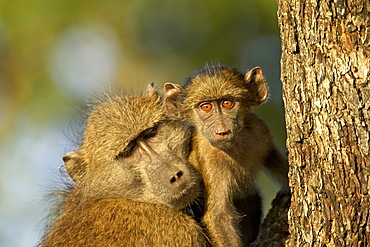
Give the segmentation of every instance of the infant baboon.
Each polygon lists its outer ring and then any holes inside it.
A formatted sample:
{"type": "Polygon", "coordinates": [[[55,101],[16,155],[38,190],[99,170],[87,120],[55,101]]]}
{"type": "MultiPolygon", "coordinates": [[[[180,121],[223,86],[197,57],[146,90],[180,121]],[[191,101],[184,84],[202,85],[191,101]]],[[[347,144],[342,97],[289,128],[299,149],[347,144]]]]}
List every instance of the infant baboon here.
{"type": "Polygon", "coordinates": [[[146,94],[140,96],[118,97],[110,98],[97,104],[89,115],[81,147],[63,157],[67,171],[74,181],[74,185],[59,193],[62,200],[53,213],[45,236],[39,246],[180,246],[207,246],[207,239],[200,225],[191,217],[180,211],[186,207],[196,199],[201,191],[201,177],[192,166],[187,164],[191,134],[188,128],[176,121],[172,121],[166,117],[162,99],[150,85],[146,94]]]}
{"type": "Polygon", "coordinates": [[[182,117],[196,129],[192,141],[192,149],[189,160],[202,174],[206,189],[205,212],[202,221],[208,232],[213,246],[225,246],[230,247],[246,245],[254,241],[258,236],[262,212],[259,192],[255,185],[255,177],[260,167],[264,166],[276,176],[287,191],[288,187],[288,167],[284,158],[274,146],[270,132],[264,121],[249,110],[265,101],[268,96],[268,88],[260,67],[256,67],[244,75],[234,69],[223,66],[211,66],[199,71],[187,79],[184,89],[178,85],[169,83],[165,84],[164,89],[165,101],[168,112],[178,117],[182,117]]]}

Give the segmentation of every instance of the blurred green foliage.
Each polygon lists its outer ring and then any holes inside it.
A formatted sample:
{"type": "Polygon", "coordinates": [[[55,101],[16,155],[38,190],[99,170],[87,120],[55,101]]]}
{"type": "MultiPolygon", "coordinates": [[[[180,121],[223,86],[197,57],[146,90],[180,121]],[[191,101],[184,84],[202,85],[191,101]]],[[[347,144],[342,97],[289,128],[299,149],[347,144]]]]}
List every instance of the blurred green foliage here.
{"type": "Polygon", "coordinates": [[[0,79],[2,114],[1,136],[10,132],[20,112],[27,114],[35,121],[35,127],[42,126],[56,115],[65,113],[65,109],[73,104],[68,96],[62,94],[48,71],[50,57],[64,31],[74,26],[85,26],[104,25],[114,32],[122,48],[117,55],[119,60],[117,71],[113,71],[116,81],[123,84],[127,89],[153,81],[160,85],[166,81],[173,80],[182,83],[183,79],[202,66],[204,62],[218,62],[239,67],[240,52],[249,40],[266,33],[278,34],[276,19],[276,5],[273,0],[255,1],[208,1],[204,0],[196,1],[166,1],[160,0],[150,1],[146,0],[126,1],[78,1],[16,0],[12,1],[2,0],[0,4],[0,79]]]}
{"type": "MultiPolygon", "coordinates": [[[[233,0],[229,1],[213,0],[128,0],[124,1],[112,0],[107,1],[35,0],[0,0],[0,155],[17,156],[14,160],[15,174],[8,173],[4,159],[0,162],[0,173],[10,178],[22,175],[22,156],[28,157],[27,166],[52,166],[55,171],[60,162],[60,157],[56,157],[47,164],[36,164],[32,157],[38,157],[60,148],[55,140],[37,153],[28,154],[31,148],[20,145],[27,138],[45,135],[52,131],[62,132],[66,130],[74,115],[81,115],[80,108],[86,104],[85,100],[104,91],[113,91],[120,89],[126,92],[141,90],[151,81],[160,89],[163,83],[170,81],[180,84],[195,71],[202,68],[205,63],[219,63],[228,65],[244,71],[258,65],[263,69],[271,90],[271,100],[256,110],[270,125],[280,147],[284,149],[285,133],[279,76],[280,45],[276,14],[277,8],[275,0],[233,0]],[[8,152],[10,146],[15,149],[8,152]]],[[[4,179],[0,187],[0,208],[12,208],[5,195],[9,194],[4,187],[4,179]]],[[[37,173],[27,180],[32,175],[26,174],[25,186],[39,180],[37,173]]],[[[11,247],[15,244],[2,239],[11,238],[8,233],[1,232],[0,241],[11,247]]],[[[262,188],[271,197],[276,192],[268,188],[262,188]]],[[[262,185],[267,180],[262,177],[262,185]]],[[[266,208],[271,201],[266,200],[266,208]]],[[[9,209],[10,214],[18,214],[9,209]]]]}

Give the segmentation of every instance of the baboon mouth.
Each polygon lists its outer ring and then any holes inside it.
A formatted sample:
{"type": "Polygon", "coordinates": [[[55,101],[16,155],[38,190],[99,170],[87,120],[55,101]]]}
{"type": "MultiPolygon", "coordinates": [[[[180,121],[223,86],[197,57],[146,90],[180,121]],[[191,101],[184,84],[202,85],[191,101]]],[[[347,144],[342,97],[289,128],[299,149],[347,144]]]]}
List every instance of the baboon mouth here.
{"type": "Polygon", "coordinates": [[[230,135],[226,135],[222,136],[216,135],[214,138],[215,141],[218,142],[225,142],[230,140],[231,138],[231,136],[230,135]]]}
{"type": "Polygon", "coordinates": [[[196,191],[196,185],[195,183],[191,183],[186,187],[182,190],[182,191],[178,193],[176,197],[172,198],[170,205],[172,205],[176,208],[179,209],[183,209],[197,198],[198,194],[196,191]]]}
{"type": "Polygon", "coordinates": [[[227,149],[231,147],[235,144],[235,140],[232,136],[228,136],[227,138],[220,139],[216,140],[218,139],[209,140],[211,145],[215,148],[218,149],[227,149]]]}
{"type": "Polygon", "coordinates": [[[213,134],[213,139],[218,142],[222,142],[229,141],[233,136],[231,131],[229,130],[225,131],[215,131],[213,134]]]}
{"type": "Polygon", "coordinates": [[[221,135],[217,134],[214,134],[213,139],[214,142],[217,143],[222,143],[231,141],[233,138],[234,137],[230,134],[221,135]]]}

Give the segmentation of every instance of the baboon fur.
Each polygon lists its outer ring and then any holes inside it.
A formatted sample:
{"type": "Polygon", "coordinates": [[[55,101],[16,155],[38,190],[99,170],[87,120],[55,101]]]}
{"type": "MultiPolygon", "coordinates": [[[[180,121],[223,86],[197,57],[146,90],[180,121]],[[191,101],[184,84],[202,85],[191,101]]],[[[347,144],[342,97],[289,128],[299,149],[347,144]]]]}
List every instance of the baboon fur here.
{"type": "Polygon", "coordinates": [[[263,120],[251,111],[252,108],[259,105],[268,98],[268,89],[261,68],[257,67],[251,70],[244,75],[233,68],[217,65],[207,67],[197,72],[186,80],[184,87],[170,83],[164,84],[164,92],[167,109],[170,114],[184,120],[196,128],[192,140],[192,149],[189,159],[190,163],[198,169],[202,175],[206,188],[205,211],[202,221],[208,232],[213,246],[225,246],[232,247],[243,246],[251,243],[257,239],[261,221],[262,211],[261,198],[255,183],[257,172],[263,167],[267,168],[283,185],[284,190],[288,190],[288,167],[285,159],[275,147],[269,129],[263,120]]]}
{"type": "Polygon", "coordinates": [[[187,162],[191,133],[187,127],[177,121],[170,120],[165,114],[163,102],[158,93],[150,85],[147,92],[140,96],[110,97],[97,103],[89,115],[82,143],[79,149],[71,152],[63,157],[67,171],[74,183],[56,194],[60,202],[52,212],[48,222],[47,232],[38,246],[182,246],[208,246],[207,238],[199,224],[190,216],[181,211],[196,199],[201,191],[201,177],[187,162]]]}

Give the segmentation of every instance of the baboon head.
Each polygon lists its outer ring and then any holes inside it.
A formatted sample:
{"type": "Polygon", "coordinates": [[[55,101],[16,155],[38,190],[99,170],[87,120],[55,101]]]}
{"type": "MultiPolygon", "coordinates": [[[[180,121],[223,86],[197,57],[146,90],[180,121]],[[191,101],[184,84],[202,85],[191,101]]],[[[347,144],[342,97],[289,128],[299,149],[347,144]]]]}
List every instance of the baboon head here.
{"type": "Polygon", "coordinates": [[[164,91],[166,107],[169,113],[178,117],[182,115],[193,125],[208,139],[212,146],[216,148],[223,149],[229,148],[234,145],[236,136],[244,125],[244,117],[250,109],[264,102],[268,96],[268,88],[260,67],[255,67],[244,75],[232,68],[224,66],[211,66],[198,71],[192,76],[187,79],[183,88],[177,84],[167,83],[164,86],[164,91]]]}
{"type": "Polygon", "coordinates": [[[163,101],[153,87],[149,86],[146,93],[140,96],[118,97],[112,97],[97,103],[88,118],[81,147],[76,151],[71,152],[63,157],[67,171],[75,183],[74,189],[79,189],[86,199],[117,198],[126,198],[144,202],[165,204],[180,210],[188,205],[200,194],[200,176],[187,162],[190,144],[190,130],[179,122],[173,121],[166,117],[163,101]]]}

